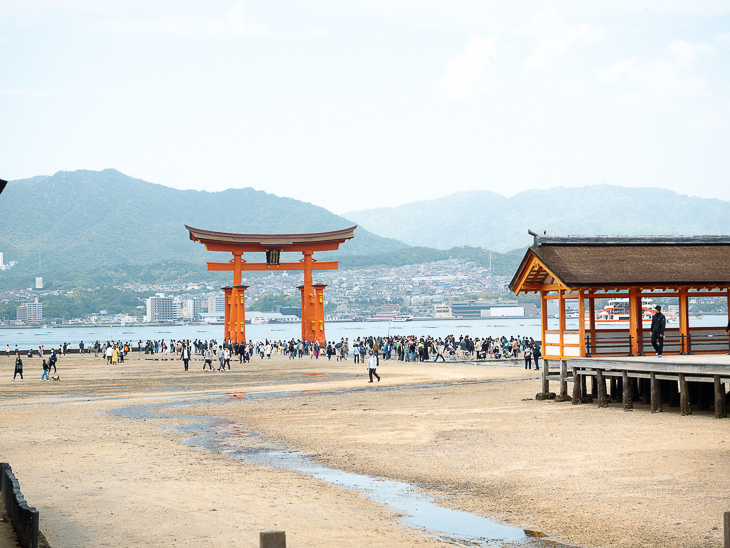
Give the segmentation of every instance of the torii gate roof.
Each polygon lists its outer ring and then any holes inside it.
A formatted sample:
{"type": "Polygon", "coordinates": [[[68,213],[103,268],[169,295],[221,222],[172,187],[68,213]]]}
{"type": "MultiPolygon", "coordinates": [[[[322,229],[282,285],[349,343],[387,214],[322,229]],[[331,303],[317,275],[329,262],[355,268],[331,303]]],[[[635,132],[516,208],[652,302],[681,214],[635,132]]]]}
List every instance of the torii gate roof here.
{"type": "Polygon", "coordinates": [[[195,228],[185,225],[190,235],[190,240],[201,242],[210,250],[221,250],[264,251],[272,249],[277,249],[283,251],[294,251],[315,250],[320,251],[338,249],[340,244],[354,237],[354,231],[357,225],[344,229],[326,232],[299,234],[241,234],[210,231],[195,228]]]}

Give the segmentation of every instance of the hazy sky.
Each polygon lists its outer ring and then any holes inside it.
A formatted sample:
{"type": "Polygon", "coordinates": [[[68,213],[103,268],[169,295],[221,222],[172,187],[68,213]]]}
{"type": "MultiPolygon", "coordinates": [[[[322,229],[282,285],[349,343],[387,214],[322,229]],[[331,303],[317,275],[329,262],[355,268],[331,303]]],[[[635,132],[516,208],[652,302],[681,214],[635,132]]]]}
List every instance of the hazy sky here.
{"type": "Polygon", "coordinates": [[[246,186],[311,202],[337,212],[436,198],[461,190],[486,189],[508,196],[525,189],[600,184],[665,187],[686,194],[730,200],[730,2],[702,0],[526,2],[398,0],[199,1],[117,0],[0,0],[0,178],[17,179],[64,170],[115,168],[131,176],[173,187],[212,190],[246,186]]]}

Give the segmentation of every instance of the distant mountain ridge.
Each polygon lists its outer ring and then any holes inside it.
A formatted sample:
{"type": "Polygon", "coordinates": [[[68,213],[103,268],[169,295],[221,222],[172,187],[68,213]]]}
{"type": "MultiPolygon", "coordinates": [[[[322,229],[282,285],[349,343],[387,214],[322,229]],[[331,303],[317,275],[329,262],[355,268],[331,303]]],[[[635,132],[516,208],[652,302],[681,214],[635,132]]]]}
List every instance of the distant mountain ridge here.
{"type": "Polygon", "coordinates": [[[528,190],[507,198],[489,191],[460,192],[443,198],[410,203],[395,207],[384,207],[343,213],[344,217],[380,235],[386,234],[413,246],[426,246],[444,249],[461,246],[479,247],[504,252],[531,245],[532,239],[527,233],[528,228],[541,234],[544,230],[549,234],[622,235],[675,235],[730,234],[730,202],[687,196],[660,188],[629,188],[607,185],[573,188],[556,188],[545,190],[528,190]]]}
{"type": "MultiPolygon", "coordinates": [[[[175,189],[129,177],[113,169],[101,171],[58,172],[54,175],[11,181],[2,195],[2,214],[0,218],[0,246],[5,262],[18,261],[17,269],[36,268],[41,261],[44,271],[56,269],[89,269],[104,265],[147,264],[169,261],[194,262],[208,260],[229,260],[221,253],[206,252],[201,244],[191,242],[184,225],[224,232],[249,233],[298,233],[327,231],[346,228],[355,224],[318,206],[248,188],[211,192],[175,189]]],[[[378,236],[358,227],[354,239],[343,244],[337,254],[343,256],[390,252],[409,246],[393,239],[378,236]]]]}

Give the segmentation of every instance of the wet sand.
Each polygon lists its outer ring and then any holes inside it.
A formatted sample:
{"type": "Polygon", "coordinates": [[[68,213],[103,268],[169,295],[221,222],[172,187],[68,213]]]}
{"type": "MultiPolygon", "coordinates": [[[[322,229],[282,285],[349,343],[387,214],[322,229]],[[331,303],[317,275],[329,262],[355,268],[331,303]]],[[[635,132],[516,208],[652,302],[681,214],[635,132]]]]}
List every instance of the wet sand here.
{"type": "Polygon", "coordinates": [[[396,513],[357,494],[298,473],[249,464],[227,454],[185,444],[186,434],[165,427],[189,422],[178,418],[129,420],[109,412],[126,406],[220,397],[216,401],[181,407],[181,413],[227,418],[238,432],[258,431],[288,447],[312,454],[315,460],[333,468],[408,482],[437,497],[439,505],[460,509],[544,533],[556,541],[588,546],[719,546],[722,542],[722,513],[730,508],[729,422],[704,413],[682,418],[675,408],[654,416],[639,404],[634,412],[532,400],[541,385],[535,373],[516,367],[457,364],[402,364],[383,362],[380,383],[367,384],[365,366],[326,360],[255,359],[249,367],[234,363],[232,372],[202,372],[198,361],[184,374],[181,362],[136,359],[110,367],[100,359],[73,356],[59,359],[60,382],[40,382],[40,359],[25,360],[26,381],[12,382],[12,359],[0,357],[0,459],[10,462],[28,502],[41,512],[41,528],[54,548],[85,546],[258,546],[258,531],[283,529],[291,546],[448,546],[432,534],[404,526],[396,513]]]}

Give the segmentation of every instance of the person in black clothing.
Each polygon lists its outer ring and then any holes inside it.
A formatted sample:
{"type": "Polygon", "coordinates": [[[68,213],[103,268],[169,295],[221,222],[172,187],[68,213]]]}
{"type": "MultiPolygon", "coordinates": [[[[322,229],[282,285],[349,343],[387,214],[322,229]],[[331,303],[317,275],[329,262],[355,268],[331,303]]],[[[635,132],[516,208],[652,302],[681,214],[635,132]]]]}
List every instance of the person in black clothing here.
{"type": "Polygon", "coordinates": [[[16,355],[15,366],[13,378],[13,382],[18,374],[19,374],[21,378],[21,382],[23,379],[23,365],[21,357],[19,351],[16,355]]]}
{"type": "Polygon", "coordinates": [[[661,312],[661,306],[657,305],[655,308],[655,312],[652,318],[651,329],[651,343],[655,350],[657,357],[662,357],[664,332],[666,324],[666,318],[661,312]]]}

